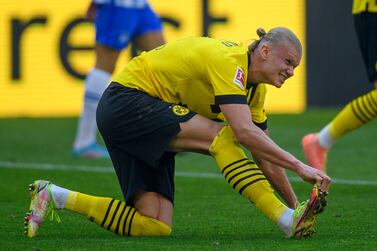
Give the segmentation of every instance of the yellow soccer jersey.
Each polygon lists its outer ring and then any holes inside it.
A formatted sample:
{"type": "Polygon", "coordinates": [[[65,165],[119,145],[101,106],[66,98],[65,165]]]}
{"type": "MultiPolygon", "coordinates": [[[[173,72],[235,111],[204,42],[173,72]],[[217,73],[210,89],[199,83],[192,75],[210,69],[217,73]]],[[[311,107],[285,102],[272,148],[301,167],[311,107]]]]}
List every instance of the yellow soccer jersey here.
{"type": "Polygon", "coordinates": [[[248,63],[248,57],[247,48],[231,41],[200,37],[183,39],[166,44],[148,52],[144,52],[139,56],[131,60],[120,74],[112,80],[125,86],[143,91],[166,102],[180,104],[199,114],[211,119],[221,119],[219,104],[250,104],[254,123],[262,123],[266,121],[266,116],[263,109],[265,94],[265,88],[263,84],[250,88],[247,83],[248,63]]]}
{"type": "Polygon", "coordinates": [[[375,0],[354,0],[353,2],[352,13],[354,14],[358,14],[362,12],[368,11],[369,12],[377,12],[377,1],[375,0]]]}

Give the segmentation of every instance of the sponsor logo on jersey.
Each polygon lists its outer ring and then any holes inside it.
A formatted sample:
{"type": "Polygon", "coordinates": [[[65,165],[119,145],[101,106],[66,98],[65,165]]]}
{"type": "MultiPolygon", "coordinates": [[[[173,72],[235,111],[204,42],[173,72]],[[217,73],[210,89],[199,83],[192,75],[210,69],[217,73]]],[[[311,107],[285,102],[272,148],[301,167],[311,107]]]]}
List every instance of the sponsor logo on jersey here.
{"type": "Polygon", "coordinates": [[[233,83],[237,84],[242,90],[244,89],[244,85],[243,85],[245,78],[245,76],[243,70],[239,67],[237,67],[235,77],[234,75],[233,83]]]}
{"type": "Polygon", "coordinates": [[[174,113],[175,114],[179,116],[184,116],[188,114],[189,113],[189,109],[185,107],[178,105],[174,105],[172,108],[172,109],[174,113]]]}

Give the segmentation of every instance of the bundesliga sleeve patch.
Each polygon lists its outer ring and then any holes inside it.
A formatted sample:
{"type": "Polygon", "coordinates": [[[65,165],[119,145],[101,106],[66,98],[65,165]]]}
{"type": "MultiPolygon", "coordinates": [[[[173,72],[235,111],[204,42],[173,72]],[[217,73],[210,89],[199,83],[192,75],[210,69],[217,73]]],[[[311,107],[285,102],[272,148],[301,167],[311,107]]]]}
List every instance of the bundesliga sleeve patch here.
{"type": "Polygon", "coordinates": [[[243,91],[244,89],[244,85],[243,85],[245,78],[245,76],[243,70],[239,67],[237,67],[235,77],[234,75],[233,83],[234,83],[239,86],[243,91]]]}

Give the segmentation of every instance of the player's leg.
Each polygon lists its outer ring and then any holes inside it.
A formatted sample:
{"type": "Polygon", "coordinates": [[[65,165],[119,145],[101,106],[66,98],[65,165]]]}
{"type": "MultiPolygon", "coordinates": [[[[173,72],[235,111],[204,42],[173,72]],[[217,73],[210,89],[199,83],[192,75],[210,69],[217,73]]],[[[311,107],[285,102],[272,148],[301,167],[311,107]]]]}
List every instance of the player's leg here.
{"type": "Polygon", "coordinates": [[[356,98],[347,104],[340,113],[338,113],[334,119],[317,134],[317,133],[306,135],[302,140],[303,149],[309,164],[320,169],[324,170],[326,162],[327,151],[331,148],[334,143],[348,133],[357,129],[374,119],[377,115],[377,49],[375,45],[377,42],[377,14],[365,12],[363,13],[354,15],[355,27],[358,38],[359,44],[370,82],[374,83],[375,89],[364,95],[356,98]]]}
{"type": "Polygon", "coordinates": [[[123,149],[119,148],[124,143],[111,141],[104,133],[104,138],[113,162],[114,167],[124,196],[124,201],[112,198],[94,196],[70,190],[54,185],[47,181],[37,181],[31,184],[31,201],[29,214],[25,217],[25,232],[31,237],[36,236],[41,224],[45,219],[57,216],[57,210],[66,209],[80,214],[105,229],[120,235],[137,236],[165,236],[170,235],[172,223],[174,191],[174,156],[171,152],[163,155],[158,166],[153,167],[138,158],[126,153],[123,149]]]}
{"type": "Polygon", "coordinates": [[[120,51],[98,44],[96,46],[96,62],[95,67],[88,74],[85,81],[85,88],[82,111],[79,120],[74,146],[73,154],[77,157],[93,157],[95,158],[108,157],[107,150],[97,144],[96,135],[97,130],[96,121],[96,112],[97,106],[102,94],[109,82],[117,60],[120,51]]]}
{"type": "Polygon", "coordinates": [[[231,187],[251,202],[266,215],[269,219],[275,223],[289,236],[300,234],[307,236],[311,235],[313,231],[314,222],[317,211],[312,211],[308,212],[307,209],[314,205],[321,207],[319,204],[319,194],[316,192],[311,201],[298,209],[299,213],[294,214],[295,211],[284,205],[275,195],[270,185],[262,172],[256,164],[247,157],[233,134],[229,126],[224,126],[198,115],[188,121],[181,124],[181,130],[175,139],[171,142],[170,147],[175,150],[188,150],[200,152],[209,152],[214,158],[221,172],[231,187]],[[305,220],[297,221],[298,218],[305,220]]]}
{"type": "Polygon", "coordinates": [[[73,155],[77,157],[90,157],[99,158],[103,157],[108,158],[108,154],[105,148],[97,144],[96,137],[97,128],[95,118],[96,110],[100,97],[110,81],[111,75],[114,71],[119,54],[128,44],[131,38],[130,36],[134,31],[137,24],[137,17],[133,11],[126,8],[117,7],[112,3],[100,5],[102,7],[97,9],[95,22],[96,34],[96,45],[95,49],[96,59],[95,66],[88,74],[85,81],[85,90],[82,110],[78,125],[77,133],[73,148],[73,155]]]}
{"type": "Polygon", "coordinates": [[[161,20],[155,12],[151,8],[148,4],[145,8],[139,11],[139,20],[134,36],[133,41],[141,51],[148,51],[153,49],[165,43],[165,39],[163,34],[163,30],[161,20]]]}
{"type": "Polygon", "coordinates": [[[148,51],[153,49],[165,43],[165,40],[162,32],[157,31],[155,32],[149,32],[135,38],[134,41],[140,49],[144,51],[148,51]]]}
{"type": "Polygon", "coordinates": [[[334,143],[348,133],[354,131],[377,117],[377,90],[375,89],[366,94],[355,99],[350,102],[337,114],[333,120],[318,133],[309,134],[303,137],[302,144],[305,155],[309,165],[324,170],[326,165],[327,152],[332,147],[334,143]]]}
{"type": "Polygon", "coordinates": [[[93,196],[69,190],[55,185],[47,181],[39,180],[31,184],[29,188],[31,192],[32,198],[29,212],[25,218],[25,233],[30,237],[36,236],[40,226],[45,219],[56,217],[60,220],[57,214],[56,210],[61,209],[66,209],[80,214],[84,216],[89,220],[99,225],[103,228],[120,235],[135,236],[166,236],[171,234],[171,227],[172,205],[170,201],[157,193],[145,193],[139,192],[135,197],[135,206],[130,203],[111,198],[93,196]],[[163,215],[159,212],[164,209],[163,215]]]}

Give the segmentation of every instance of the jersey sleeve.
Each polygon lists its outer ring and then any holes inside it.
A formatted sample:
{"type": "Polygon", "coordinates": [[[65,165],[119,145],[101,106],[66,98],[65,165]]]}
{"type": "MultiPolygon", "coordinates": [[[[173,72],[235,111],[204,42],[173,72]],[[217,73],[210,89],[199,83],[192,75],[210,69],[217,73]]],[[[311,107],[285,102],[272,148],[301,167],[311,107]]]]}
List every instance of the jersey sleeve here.
{"type": "Polygon", "coordinates": [[[250,95],[251,95],[249,103],[250,110],[252,115],[252,119],[253,123],[263,130],[267,130],[267,117],[264,106],[266,93],[266,88],[265,84],[261,84],[254,86],[252,90],[250,90],[250,95]]]}
{"type": "Polygon", "coordinates": [[[245,88],[245,84],[246,78],[245,71],[240,63],[237,63],[237,60],[229,56],[221,55],[220,51],[210,58],[207,64],[206,69],[207,79],[211,84],[213,86],[215,98],[215,105],[228,104],[247,104],[245,88]]]}

